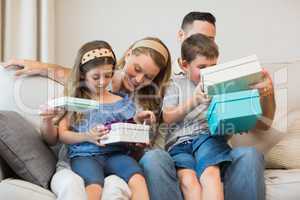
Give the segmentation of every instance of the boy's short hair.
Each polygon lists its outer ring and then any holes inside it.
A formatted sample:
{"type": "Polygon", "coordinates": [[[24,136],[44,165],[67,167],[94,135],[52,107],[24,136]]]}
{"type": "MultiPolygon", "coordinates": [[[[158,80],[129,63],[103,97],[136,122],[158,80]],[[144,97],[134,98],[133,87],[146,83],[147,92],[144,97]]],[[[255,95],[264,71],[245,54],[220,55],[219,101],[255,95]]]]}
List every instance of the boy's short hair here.
{"type": "Polygon", "coordinates": [[[205,21],[215,26],[216,20],[216,19],[213,14],[212,14],[208,12],[197,12],[193,11],[195,12],[191,12],[186,15],[185,16],[183,19],[182,24],[181,26],[182,30],[186,30],[187,26],[192,25],[194,21],[198,20],[201,21],[205,21]]]}
{"type": "Polygon", "coordinates": [[[213,59],[218,58],[219,54],[218,47],[214,41],[210,39],[206,36],[202,34],[199,33],[197,34],[192,35],[183,41],[181,48],[181,58],[189,63],[193,61],[197,56],[203,56],[208,59],[213,59]]]}

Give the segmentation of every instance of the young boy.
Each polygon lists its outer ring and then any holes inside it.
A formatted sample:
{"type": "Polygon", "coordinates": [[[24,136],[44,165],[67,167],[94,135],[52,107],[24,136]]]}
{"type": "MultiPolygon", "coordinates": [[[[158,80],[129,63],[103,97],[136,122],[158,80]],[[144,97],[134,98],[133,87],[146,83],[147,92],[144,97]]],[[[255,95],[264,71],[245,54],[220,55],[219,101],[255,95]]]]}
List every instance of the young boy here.
{"type": "Polygon", "coordinates": [[[205,116],[210,101],[202,91],[200,83],[200,77],[201,69],[215,65],[219,55],[217,46],[214,41],[201,34],[195,34],[186,39],[182,44],[181,53],[181,68],[185,74],[173,78],[165,94],[163,105],[163,121],[169,125],[168,132],[166,136],[166,148],[174,160],[176,166],[181,188],[183,192],[185,200],[192,199],[199,199],[220,200],[224,199],[221,178],[225,168],[232,160],[230,153],[231,149],[227,143],[226,137],[210,137],[207,122],[205,116]]]}

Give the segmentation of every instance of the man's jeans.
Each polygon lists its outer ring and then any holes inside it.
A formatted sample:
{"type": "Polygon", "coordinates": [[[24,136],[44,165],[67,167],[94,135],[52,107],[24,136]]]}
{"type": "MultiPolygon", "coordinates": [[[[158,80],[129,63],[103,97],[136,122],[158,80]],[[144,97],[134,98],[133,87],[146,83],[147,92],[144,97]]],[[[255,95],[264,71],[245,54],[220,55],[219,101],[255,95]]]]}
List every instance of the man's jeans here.
{"type": "MultiPolygon", "coordinates": [[[[224,179],[224,184],[225,200],[261,200],[265,199],[264,169],[264,162],[263,155],[254,148],[250,147],[240,147],[232,149],[231,155],[233,158],[233,162],[227,169],[224,179]]],[[[146,178],[150,194],[151,200],[166,200],[173,199],[182,200],[183,198],[180,189],[175,168],[174,163],[168,153],[158,149],[147,151],[140,161],[146,178]]]]}

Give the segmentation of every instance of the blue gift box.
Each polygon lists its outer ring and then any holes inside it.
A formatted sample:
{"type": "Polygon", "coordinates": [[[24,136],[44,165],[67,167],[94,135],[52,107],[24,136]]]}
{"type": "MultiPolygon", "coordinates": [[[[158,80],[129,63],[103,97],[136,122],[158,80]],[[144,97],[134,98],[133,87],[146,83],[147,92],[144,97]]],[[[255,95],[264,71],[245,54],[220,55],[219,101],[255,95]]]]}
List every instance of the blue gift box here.
{"type": "Polygon", "coordinates": [[[257,89],[253,90],[249,90],[231,93],[222,94],[213,96],[209,107],[206,115],[211,135],[229,135],[239,133],[246,132],[250,130],[255,127],[257,120],[261,117],[262,113],[259,97],[259,93],[257,89]]]}

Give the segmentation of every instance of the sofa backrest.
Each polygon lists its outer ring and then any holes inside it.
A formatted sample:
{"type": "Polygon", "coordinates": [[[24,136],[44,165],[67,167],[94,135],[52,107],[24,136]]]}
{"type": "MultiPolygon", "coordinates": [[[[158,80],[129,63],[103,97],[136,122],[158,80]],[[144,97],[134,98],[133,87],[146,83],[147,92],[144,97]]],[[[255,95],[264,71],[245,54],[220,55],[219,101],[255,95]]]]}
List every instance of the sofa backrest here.
{"type": "Polygon", "coordinates": [[[23,77],[15,77],[15,70],[7,70],[0,66],[0,92],[1,90],[0,99],[0,110],[8,110],[15,111],[19,113],[27,119],[38,128],[40,124],[39,110],[39,106],[45,103],[52,98],[61,96],[63,90],[63,86],[54,81],[47,78],[37,76],[23,77]]]}
{"type": "MultiPolygon", "coordinates": [[[[261,151],[265,152],[270,149],[271,146],[277,143],[282,136],[281,134],[287,130],[288,118],[285,117],[288,112],[296,110],[295,114],[288,115],[290,121],[298,117],[299,113],[297,110],[300,110],[300,95],[299,91],[300,80],[299,76],[300,72],[300,61],[296,62],[286,63],[266,63],[261,65],[267,68],[273,78],[275,89],[277,108],[273,133],[251,134],[234,136],[231,141],[234,146],[255,146],[261,151]]],[[[49,79],[42,77],[34,76],[23,78],[15,78],[14,74],[15,70],[4,70],[0,65],[0,91],[2,91],[0,102],[0,110],[12,110],[16,111],[25,117],[37,127],[40,125],[39,118],[38,109],[40,105],[55,97],[61,96],[63,90],[63,86],[49,79]]],[[[157,143],[161,143],[156,146],[162,146],[163,138],[157,143]]]]}

